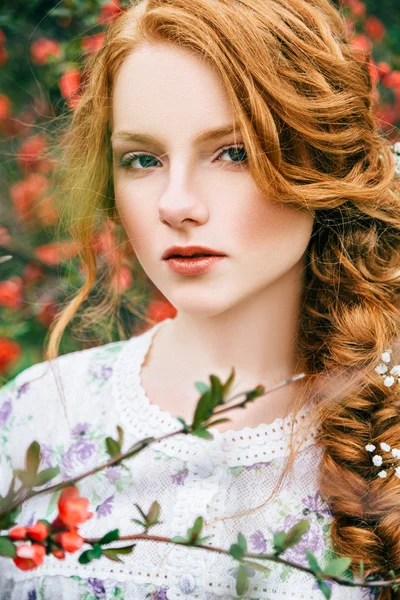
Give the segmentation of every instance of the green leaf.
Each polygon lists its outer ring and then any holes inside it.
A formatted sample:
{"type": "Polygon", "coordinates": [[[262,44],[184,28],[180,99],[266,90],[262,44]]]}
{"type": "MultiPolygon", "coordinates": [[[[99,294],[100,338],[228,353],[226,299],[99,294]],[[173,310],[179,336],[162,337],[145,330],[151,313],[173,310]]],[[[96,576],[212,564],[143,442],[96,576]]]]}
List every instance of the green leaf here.
{"type": "Polygon", "coordinates": [[[205,427],[201,426],[199,426],[191,432],[192,434],[197,436],[201,438],[208,439],[213,439],[213,437],[212,433],[208,431],[205,427]]]}
{"type": "Polygon", "coordinates": [[[250,391],[246,393],[246,396],[245,403],[248,403],[253,401],[257,398],[265,394],[265,387],[261,385],[260,385],[255,388],[255,389],[250,391]]]}
{"type": "Polygon", "coordinates": [[[323,572],[323,576],[336,576],[340,575],[347,570],[351,563],[351,559],[348,557],[342,557],[335,559],[331,560],[325,568],[323,572]]]}
{"type": "Polygon", "coordinates": [[[238,533],[237,541],[236,543],[231,545],[229,552],[231,556],[237,560],[241,560],[246,552],[247,550],[247,542],[245,537],[242,533],[238,533]]]}
{"type": "Polygon", "coordinates": [[[361,558],[359,564],[359,576],[362,580],[364,577],[364,562],[361,558]]]}
{"type": "Polygon", "coordinates": [[[28,448],[26,453],[25,460],[25,469],[29,474],[36,475],[39,467],[40,461],[40,446],[37,441],[33,441],[28,448]]]}
{"type": "Polygon", "coordinates": [[[102,544],[107,544],[111,543],[119,538],[119,529],[116,529],[111,531],[106,534],[99,540],[99,544],[104,545],[102,544]]]}
{"type": "Polygon", "coordinates": [[[272,569],[262,564],[257,563],[252,561],[247,560],[242,563],[249,567],[264,574],[266,576],[267,576],[271,573],[272,569]]]}
{"type": "Polygon", "coordinates": [[[189,427],[185,420],[184,419],[180,417],[176,417],[176,419],[182,423],[184,431],[186,434],[189,430],[189,427]]]}
{"type": "Polygon", "coordinates": [[[308,560],[311,569],[314,574],[319,578],[321,578],[322,574],[322,570],[318,564],[316,557],[310,552],[305,550],[305,554],[308,560]]]}
{"type": "Polygon", "coordinates": [[[231,422],[231,419],[227,418],[223,418],[219,419],[216,419],[218,420],[207,423],[207,428],[209,428],[218,424],[226,422],[231,422]]]}
{"type": "Polygon", "coordinates": [[[81,564],[87,564],[91,562],[92,559],[93,561],[92,551],[90,550],[86,550],[79,556],[78,561],[81,564]]]}
{"type": "Polygon", "coordinates": [[[27,471],[20,469],[14,469],[13,473],[23,484],[29,487],[34,483],[34,480],[31,474],[30,475],[27,471]]]}
{"type": "Polygon", "coordinates": [[[143,522],[137,519],[131,519],[131,522],[134,522],[144,527],[145,529],[146,527],[146,523],[143,522]]]}
{"type": "Polygon", "coordinates": [[[187,539],[180,536],[175,536],[171,538],[171,542],[178,543],[183,543],[187,544],[187,539]]]}
{"type": "Polygon", "coordinates": [[[284,544],[285,549],[293,546],[297,544],[300,539],[309,529],[310,525],[308,520],[302,520],[296,524],[287,532],[286,537],[284,544]]]}
{"type": "Polygon", "coordinates": [[[329,600],[331,597],[331,591],[329,587],[325,582],[317,580],[317,584],[323,593],[325,597],[325,598],[329,600]]]}
{"type": "Polygon", "coordinates": [[[200,517],[197,517],[194,524],[192,528],[187,529],[188,543],[191,544],[195,544],[202,530],[203,526],[203,521],[204,523],[203,517],[199,516],[200,517]]]}
{"type": "Polygon", "coordinates": [[[92,552],[94,558],[99,558],[101,557],[103,552],[101,547],[99,543],[95,543],[93,546],[93,550],[90,551],[92,552]]]}
{"type": "Polygon", "coordinates": [[[237,575],[236,580],[236,593],[240,596],[241,596],[247,591],[249,582],[248,583],[248,578],[246,566],[244,564],[240,564],[237,575]]]}
{"type": "Polygon", "coordinates": [[[106,447],[107,451],[111,458],[113,458],[121,454],[121,449],[119,443],[116,441],[111,437],[107,437],[106,440],[106,447]]]}
{"type": "Polygon", "coordinates": [[[141,509],[139,505],[135,503],[134,506],[135,504],[135,506],[138,510],[143,518],[146,524],[147,520],[147,516],[143,510],[141,509]]]}
{"type": "Polygon", "coordinates": [[[158,521],[159,516],[160,512],[160,504],[156,501],[154,501],[151,506],[148,513],[147,518],[148,523],[149,525],[153,525],[157,523],[158,521]]]}
{"type": "Polygon", "coordinates": [[[51,467],[46,469],[45,469],[37,474],[36,479],[35,477],[34,487],[40,487],[44,485],[57,476],[60,471],[59,467],[51,467]]]}
{"type": "Polygon", "coordinates": [[[118,440],[120,448],[121,449],[123,445],[124,437],[124,433],[123,429],[119,426],[117,426],[118,436],[118,440]]]}
{"type": "Polygon", "coordinates": [[[21,513],[22,509],[22,508],[21,504],[20,506],[16,507],[13,511],[5,513],[0,519],[0,530],[6,530],[10,528],[16,524],[16,520],[17,516],[21,513]]]}
{"type": "Polygon", "coordinates": [[[16,550],[15,546],[12,541],[7,538],[8,537],[0,536],[0,556],[3,556],[12,558],[16,557],[16,550]]]}
{"type": "Polygon", "coordinates": [[[273,539],[273,550],[275,555],[277,556],[285,550],[286,533],[282,531],[274,534],[273,539]]]}
{"type": "Polygon", "coordinates": [[[201,394],[203,394],[209,390],[209,386],[202,382],[195,382],[195,386],[201,394]]]}
{"type": "Polygon", "coordinates": [[[132,545],[124,547],[109,549],[104,549],[103,551],[103,555],[113,561],[123,563],[123,561],[118,557],[119,553],[123,555],[132,553],[133,550],[136,544],[132,544],[132,545]]]}
{"type": "Polygon", "coordinates": [[[231,389],[231,387],[235,377],[235,369],[233,366],[231,373],[223,386],[223,394],[224,398],[228,395],[231,389]]]}

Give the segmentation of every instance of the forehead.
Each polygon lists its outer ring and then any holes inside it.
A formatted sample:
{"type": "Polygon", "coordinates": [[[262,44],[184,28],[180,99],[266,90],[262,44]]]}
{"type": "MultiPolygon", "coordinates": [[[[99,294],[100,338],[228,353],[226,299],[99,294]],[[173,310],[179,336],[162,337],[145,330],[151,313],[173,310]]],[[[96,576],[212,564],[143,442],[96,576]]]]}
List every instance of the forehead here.
{"type": "Polygon", "coordinates": [[[183,132],[190,132],[191,136],[207,129],[233,123],[235,119],[230,102],[222,81],[218,74],[203,60],[187,51],[169,44],[147,42],[138,46],[123,62],[115,80],[112,101],[112,117],[113,131],[122,130],[142,130],[149,133],[163,131],[181,136],[183,132]]]}

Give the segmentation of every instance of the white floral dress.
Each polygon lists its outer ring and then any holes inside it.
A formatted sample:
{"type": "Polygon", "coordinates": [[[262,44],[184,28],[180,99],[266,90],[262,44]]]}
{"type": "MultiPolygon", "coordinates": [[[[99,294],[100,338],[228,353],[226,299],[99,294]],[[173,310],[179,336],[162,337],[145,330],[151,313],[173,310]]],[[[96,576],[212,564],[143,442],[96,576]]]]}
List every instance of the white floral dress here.
{"type": "MultiPolygon", "coordinates": [[[[311,550],[323,566],[332,556],[329,533],[332,514],[316,488],[317,466],[321,456],[312,432],[306,439],[296,459],[294,475],[280,492],[278,500],[265,503],[277,480],[287,453],[291,422],[289,418],[237,431],[214,432],[213,441],[180,434],[154,444],[120,466],[112,467],[78,483],[80,495],[89,498],[94,516],[79,529],[84,537],[99,537],[116,528],[124,535],[142,533],[144,529],[131,520],[140,518],[135,502],[146,512],[155,499],[161,504],[160,522],[149,530],[149,534],[169,537],[184,536],[199,515],[204,518],[203,536],[212,536],[204,543],[227,549],[236,541],[238,531],[246,536],[250,553],[271,552],[274,532],[289,529],[298,521],[307,518],[311,526],[297,547],[287,549],[283,557],[308,565],[303,550],[311,550]]],[[[58,465],[61,473],[47,485],[75,476],[109,459],[104,442],[107,436],[117,437],[117,424],[125,431],[124,449],[145,437],[162,435],[180,429],[182,424],[169,413],[150,403],[141,384],[141,368],[156,330],[167,320],[128,340],[63,355],[51,363],[45,362],[30,367],[0,389],[0,494],[6,494],[10,482],[12,468],[23,468],[26,449],[34,439],[41,444],[41,469],[58,465]]],[[[218,600],[236,598],[235,581],[238,564],[232,557],[197,548],[139,539],[132,554],[122,556],[123,564],[102,557],[84,565],[79,563],[76,554],[67,554],[65,561],[47,555],[43,564],[34,571],[20,571],[10,559],[0,558],[0,600],[163,600],[190,599],[218,600]]],[[[269,576],[248,568],[250,586],[244,598],[278,600],[321,600],[323,596],[312,575],[269,562],[269,576]]],[[[33,498],[25,504],[17,520],[19,525],[31,525],[39,519],[53,520],[57,513],[58,492],[33,498]]],[[[343,587],[329,582],[333,600],[373,599],[375,595],[366,588],[343,587]]],[[[308,412],[304,408],[294,425],[297,433],[308,412]]],[[[127,544],[114,541],[114,547],[127,544]]]]}

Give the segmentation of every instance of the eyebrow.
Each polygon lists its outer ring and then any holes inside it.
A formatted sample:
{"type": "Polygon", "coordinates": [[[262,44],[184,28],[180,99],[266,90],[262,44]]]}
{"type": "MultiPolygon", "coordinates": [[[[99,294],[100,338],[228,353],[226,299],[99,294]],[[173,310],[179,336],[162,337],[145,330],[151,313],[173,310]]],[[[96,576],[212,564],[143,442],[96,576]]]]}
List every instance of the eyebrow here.
{"type": "MultiPolygon", "coordinates": [[[[229,135],[237,130],[240,130],[239,122],[234,124],[203,131],[196,136],[193,141],[194,145],[199,145],[202,143],[218,139],[225,136],[229,135]]],[[[122,131],[118,132],[114,132],[111,137],[111,142],[122,141],[136,142],[146,144],[152,144],[156,146],[162,143],[155,137],[148,134],[143,134],[126,131],[122,131]]]]}

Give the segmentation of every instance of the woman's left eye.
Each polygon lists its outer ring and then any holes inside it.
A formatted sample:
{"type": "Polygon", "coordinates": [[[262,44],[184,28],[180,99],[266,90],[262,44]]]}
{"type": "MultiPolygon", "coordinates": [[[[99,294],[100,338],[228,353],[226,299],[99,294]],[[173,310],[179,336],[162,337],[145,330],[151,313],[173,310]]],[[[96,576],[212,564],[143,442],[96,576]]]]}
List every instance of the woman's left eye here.
{"type": "MultiPolygon", "coordinates": [[[[146,170],[147,167],[155,167],[156,165],[150,163],[159,160],[149,154],[129,153],[123,157],[120,163],[119,167],[130,167],[135,170],[146,170]],[[133,167],[132,163],[137,160],[139,161],[140,167],[133,167]]],[[[233,160],[231,164],[238,164],[240,165],[247,161],[247,155],[244,144],[239,144],[223,147],[217,157],[217,161],[224,153],[229,153],[231,158],[239,158],[239,161],[233,160]]],[[[230,161],[221,161],[225,163],[230,161]]]]}

